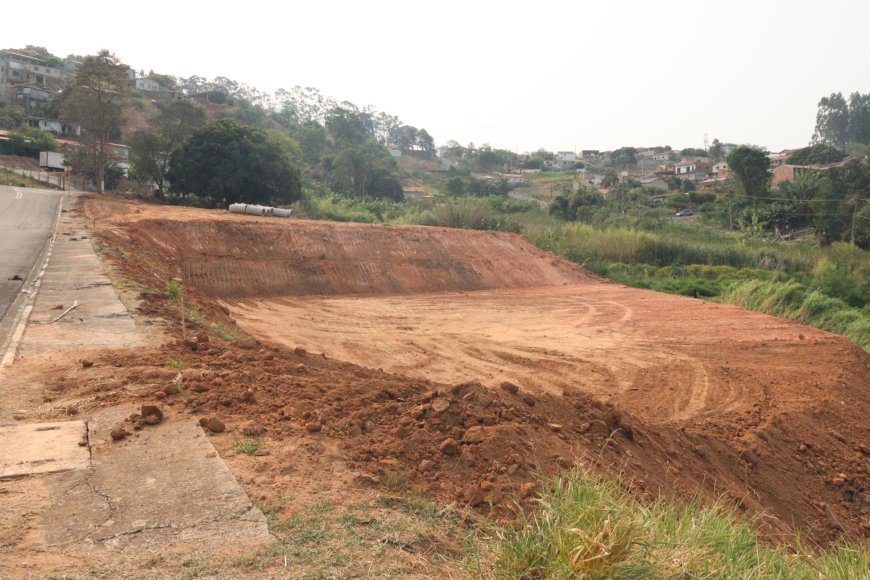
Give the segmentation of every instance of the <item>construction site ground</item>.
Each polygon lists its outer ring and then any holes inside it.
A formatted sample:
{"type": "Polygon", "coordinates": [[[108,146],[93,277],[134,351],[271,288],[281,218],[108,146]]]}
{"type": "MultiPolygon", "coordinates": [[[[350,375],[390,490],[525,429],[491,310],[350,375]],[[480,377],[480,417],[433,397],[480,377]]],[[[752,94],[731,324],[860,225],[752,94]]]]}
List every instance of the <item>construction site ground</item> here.
{"type": "MultiPolygon", "coordinates": [[[[82,550],[75,540],[58,549],[45,535],[62,521],[81,531],[61,505],[47,501],[63,482],[29,488],[20,479],[0,482],[1,505],[32,505],[7,514],[0,526],[0,556],[5,564],[24,558],[37,573],[47,569],[84,576],[90,570],[235,576],[290,573],[426,576],[461,573],[462,540],[484,518],[511,519],[519,504],[531,502],[540,478],[580,464],[606,475],[619,473],[641,494],[730,499],[758,519],[758,528],[771,543],[799,529],[819,542],[870,535],[870,424],[870,356],[839,336],[724,305],[624,287],[595,278],[577,266],[538,249],[519,235],[437,228],[376,226],[234,216],[222,212],[149,205],[97,196],[82,199],[69,215],[111,268],[111,278],[143,338],[130,349],[99,343],[92,348],[28,350],[26,335],[19,360],[8,370],[4,393],[13,380],[16,405],[3,404],[5,419],[36,423],[84,417],[104,429],[125,424],[127,405],[153,404],[162,408],[166,422],[137,431],[117,444],[102,436],[97,452],[112,455],[135,445],[142,469],[176,465],[173,453],[147,454],[171,428],[181,433],[168,438],[212,461],[187,426],[201,420],[214,448],[268,523],[272,541],[239,549],[184,550],[152,541],[82,550]],[[166,292],[173,278],[184,286],[183,300],[166,292]]],[[[180,482],[200,495],[212,492],[180,482]]]]}

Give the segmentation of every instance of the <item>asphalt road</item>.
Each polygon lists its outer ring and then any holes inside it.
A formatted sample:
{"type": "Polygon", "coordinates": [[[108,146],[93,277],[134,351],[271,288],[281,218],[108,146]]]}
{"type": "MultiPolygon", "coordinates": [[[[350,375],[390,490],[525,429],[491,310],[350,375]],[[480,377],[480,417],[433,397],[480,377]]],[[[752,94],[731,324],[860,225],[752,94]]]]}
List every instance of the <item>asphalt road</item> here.
{"type": "MultiPolygon", "coordinates": [[[[8,326],[6,317],[15,315],[9,309],[16,296],[20,291],[40,257],[51,234],[59,202],[65,193],[58,191],[0,186],[0,331],[8,326]],[[17,275],[21,280],[14,279],[17,275]]],[[[4,344],[7,336],[0,336],[0,345],[4,344]]]]}

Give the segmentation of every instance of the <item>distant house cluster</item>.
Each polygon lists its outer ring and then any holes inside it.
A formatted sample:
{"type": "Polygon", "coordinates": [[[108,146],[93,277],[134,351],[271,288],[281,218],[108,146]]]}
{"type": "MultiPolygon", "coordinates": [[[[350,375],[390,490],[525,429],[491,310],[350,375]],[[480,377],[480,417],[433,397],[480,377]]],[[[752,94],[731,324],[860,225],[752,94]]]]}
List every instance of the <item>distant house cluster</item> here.
{"type": "Polygon", "coordinates": [[[51,64],[34,53],[20,50],[7,49],[0,51],[0,104],[17,106],[21,110],[28,112],[37,112],[45,109],[51,97],[59,91],[67,76],[67,71],[51,64]]]}

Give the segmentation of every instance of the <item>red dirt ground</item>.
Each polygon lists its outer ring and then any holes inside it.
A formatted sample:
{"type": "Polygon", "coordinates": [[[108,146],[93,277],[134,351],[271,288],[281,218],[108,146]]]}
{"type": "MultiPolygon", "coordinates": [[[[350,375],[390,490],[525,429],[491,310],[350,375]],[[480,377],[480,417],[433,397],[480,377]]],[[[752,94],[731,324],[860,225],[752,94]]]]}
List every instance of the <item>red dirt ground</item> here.
{"type": "MultiPolygon", "coordinates": [[[[761,515],[765,531],[772,537],[796,526],[823,539],[870,534],[870,427],[865,417],[870,404],[870,356],[841,337],[731,307],[624,287],[595,279],[576,266],[533,247],[522,236],[432,228],[375,226],[280,220],[90,198],[84,208],[104,244],[121,248],[131,258],[115,260],[120,271],[142,284],[145,314],[166,320],[177,337],[177,309],[165,295],[166,280],[179,275],[211,331],[206,345],[175,343],[133,354],[105,353],[92,369],[56,377],[58,396],[85,398],[100,393],[98,406],[136,395],[151,397],[178,371],[164,367],[168,359],[185,359],[184,381],[190,396],[166,396],[165,403],[204,417],[218,415],[235,430],[252,421],[266,428],[271,441],[328,438],[344,449],[356,469],[372,474],[358,485],[380,485],[393,473],[405,473],[416,486],[440,498],[509,510],[513,498],[531,494],[535,473],[550,474],[580,461],[629,476],[642,493],[728,495],[749,512],[761,515]],[[251,337],[225,342],[216,336],[235,321],[251,337]]],[[[272,470],[293,462],[293,456],[279,452],[268,459],[272,470]]],[[[254,490],[266,497],[280,492],[280,480],[254,490]]]]}

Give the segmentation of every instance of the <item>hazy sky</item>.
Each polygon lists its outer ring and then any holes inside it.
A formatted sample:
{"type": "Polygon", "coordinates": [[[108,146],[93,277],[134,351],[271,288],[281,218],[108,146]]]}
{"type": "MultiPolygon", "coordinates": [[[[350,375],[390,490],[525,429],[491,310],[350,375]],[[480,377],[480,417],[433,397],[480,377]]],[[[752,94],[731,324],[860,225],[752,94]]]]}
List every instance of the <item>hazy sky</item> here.
{"type": "Polygon", "coordinates": [[[718,2],[581,0],[540,2],[408,1],[211,2],[63,2],[43,0],[37,3],[14,2],[4,7],[0,46],[14,48],[40,44],[59,56],[94,53],[106,47],[135,68],[182,76],[225,76],[269,91],[299,85],[317,87],[324,94],[362,106],[372,104],[414,126],[426,128],[440,145],[450,139],[516,150],[610,149],[625,145],[661,145],[703,147],[705,133],[726,142],[752,143],[776,150],[806,145],[812,135],[818,98],[835,91],[870,93],[869,0],[767,0],[718,2]]]}

